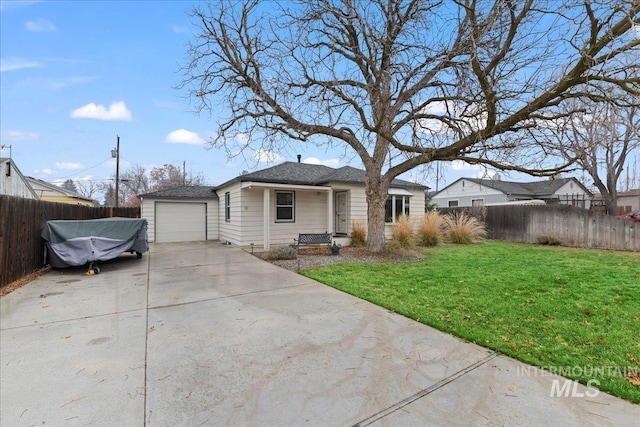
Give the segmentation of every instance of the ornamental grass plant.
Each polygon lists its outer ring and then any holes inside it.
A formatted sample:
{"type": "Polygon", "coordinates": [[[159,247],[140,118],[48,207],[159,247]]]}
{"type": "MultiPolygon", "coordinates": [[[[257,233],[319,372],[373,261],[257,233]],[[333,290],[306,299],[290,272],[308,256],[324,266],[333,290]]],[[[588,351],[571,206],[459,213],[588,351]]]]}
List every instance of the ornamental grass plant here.
{"type": "Polygon", "coordinates": [[[443,229],[444,221],[443,216],[438,212],[434,210],[425,213],[420,220],[417,239],[419,244],[423,246],[436,246],[442,241],[443,235],[443,229]]]}
{"type": "Polygon", "coordinates": [[[444,227],[444,237],[447,242],[457,244],[470,244],[482,240],[487,234],[486,225],[475,217],[463,213],[454,213],[445,215],[443,219],[444,227]]]}
{"type": "Polygon", "coordinates": [[[400,215],[396,220],[392,227],[392,236],[391,245],[405,249],[411,249],[415,247],[415,242],[413,236],[413,221],[408,215],[400,215]]]}

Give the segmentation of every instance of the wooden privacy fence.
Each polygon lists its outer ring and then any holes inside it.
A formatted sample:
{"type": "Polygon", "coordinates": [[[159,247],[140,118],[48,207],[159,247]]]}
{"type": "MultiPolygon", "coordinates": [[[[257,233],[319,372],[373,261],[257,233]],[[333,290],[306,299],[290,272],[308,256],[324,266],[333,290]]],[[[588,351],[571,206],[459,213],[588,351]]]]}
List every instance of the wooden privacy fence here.
{"type": "Polygon", "coordinates": [[[77,205],[50,202],[0,195],[0,287],[19,279],[38,270],[43,267],[44,257],[44,242],[39,235],[47,220],[78,220],[117,217],[140,218],[140,208],[92,207],[77,205]]]}
{"type": "Polygon", "coordinates": [[[465,208],[443,208],[437,209],[443,214],[463,211],[480,219],[486,223],[490,239],[534,243],[541,237],[546,236],[556,238],[564,245],[582,247],[631,251],[640,251],[640,223],[621,220],[615,217],[588,210],[565,205],[502,205],[465,208]]]}

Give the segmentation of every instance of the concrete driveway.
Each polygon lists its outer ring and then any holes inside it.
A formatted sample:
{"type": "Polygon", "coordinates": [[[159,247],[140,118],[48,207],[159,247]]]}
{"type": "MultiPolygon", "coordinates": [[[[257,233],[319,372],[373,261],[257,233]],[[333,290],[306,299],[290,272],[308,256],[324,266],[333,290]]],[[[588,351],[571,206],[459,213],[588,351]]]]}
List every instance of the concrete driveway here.
{"type": "Polygon", "coordinates": [[[84,269],[53,270],[1,300],[0,371],[0,422],[1,426],[66,425],[144,426],[257,425],[261,426],[350,425],[400,426],[421,425],[639,425],[640,407],[556,376],[546,375],[514,360],[500,356],[293,273],[268,264],[239,249],[212,242],[153,245],[140,261],[129,255],[101,264],[101,275],[83,276],[84,269]]]}

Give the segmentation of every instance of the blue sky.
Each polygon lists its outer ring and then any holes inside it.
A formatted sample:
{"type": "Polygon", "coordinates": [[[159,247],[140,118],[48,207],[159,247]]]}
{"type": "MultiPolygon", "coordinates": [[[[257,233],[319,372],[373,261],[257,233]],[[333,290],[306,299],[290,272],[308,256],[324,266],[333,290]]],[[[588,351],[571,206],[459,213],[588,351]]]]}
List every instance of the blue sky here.
{"type": "MultiPolygon", "coordinates": [[[[215,135],[217,113],[199,116],[191,112],[185,93],[175,89],[182,79],[178,67],[185,62],[187,45],[194,30],[187,12],[197,3],[186,1],[31,1],[2,0],[0,16],[0,91],[0,142],[11,147],[11,155],[23,174],[58,184],[67,179],[107,182],[115,173],[115,159],[110,158],[118,134],[121,139],[121,172],[135,164],[150,168],[168,163],[180,166],[185,162],[187,172],[204,175],[207,184],[218,185],[242,172],[270,166],[258,153],[247,163],[242,159],[227,159],[225,151],[207,148],[206,140],[215,135]]],[[[312,146],[300,150],[304,160],[336,167],[347,165],[361,167],[357,159],[341,157],[344,150],[325,151],[312,146]]],[[[438,185],[440,189],[462,176],[481,176],[482,169],[458,163],[448,166],[438,185]]],[[[402,177],[436,188],[435,173],[428,174],[415,172],[402,177]]],[[[295,153],[275,154],[276,163],[286,160],[295,161],[295,153]]],[[[7,158],[9,151],[6,147],[0,155],[7,158]]]]}

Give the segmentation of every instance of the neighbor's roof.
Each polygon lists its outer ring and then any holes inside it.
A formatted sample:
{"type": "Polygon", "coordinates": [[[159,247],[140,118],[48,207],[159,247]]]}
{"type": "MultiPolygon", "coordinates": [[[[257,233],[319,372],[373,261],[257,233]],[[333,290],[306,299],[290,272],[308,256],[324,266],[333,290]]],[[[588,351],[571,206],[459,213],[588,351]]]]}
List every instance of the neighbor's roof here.
{"type": "Polygon", "coordinates": [[[183,186],[174,188],[160,190],[144,194],[138,195],[139,198],[144,198],[183,199],[187,198],[194,199],[212,199],[217,200],[218,196],[216,192],[216,187],[212,186],[183,186]]]}
{"type": "Polygon", "coordinates": [[[591,194],[589,190],[576,179],[572,178],[561,178],[539,181],[523,183],[490,179],[466,178],[461,178],[456,181],[439,192],[440,193],[444,191],[449,187],[461,180],[469,181],[490,188],[497,190],[505,194],[516,195],[524,195],[534,197],[543,197],[552,195],[569,182],[576,182],[586,193],[591,194]]]}
{"type": "MultiPolygon", "coordinates": [[[[219,189],[233,182],[259,182],[298,185],[318,185],[327,184],[331,182],[365,184],[365,171],[349,166],[345,166],[337,169],[322,165],[309,164],[293,162],[284,162],[284,163],[265,169],[250,173],[244,174],[224,183],[217,187],[219,189]]],[[[427,188],[426,186],[401,179],[393,179],[391,187],[422,189],[423,190],[427,188]]]]}
{"type": "MultiPolygon", "coordinates": [[[[42,180],[34,177],[26,176],[25,180],[29,182],[33,187],[34,185],[43,187],[68,197],[79,199],[91,202],[94,200],[89,197],[84,196],[76,192],[69,190],[65,188],[42,180]]],[[[37,192],[42,192],[43,190],[33,188],[37,192]]]]}
{"type": "MultiPolygon", "coordinates": [[[[631,190],[623,191],[619,191],[617,192],[617,196],[618,198],[631,197],[640,197],[640,189],[633,189],[631,190]]],[[[602,199],[602,194],[598,193],[595,193],[593,197],[594,200],[598,200],[602,199]]]]}

